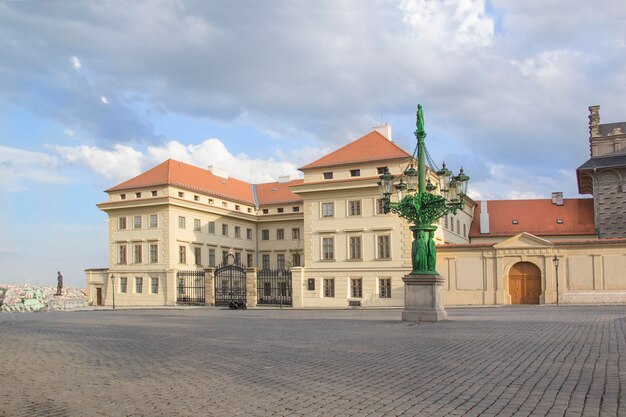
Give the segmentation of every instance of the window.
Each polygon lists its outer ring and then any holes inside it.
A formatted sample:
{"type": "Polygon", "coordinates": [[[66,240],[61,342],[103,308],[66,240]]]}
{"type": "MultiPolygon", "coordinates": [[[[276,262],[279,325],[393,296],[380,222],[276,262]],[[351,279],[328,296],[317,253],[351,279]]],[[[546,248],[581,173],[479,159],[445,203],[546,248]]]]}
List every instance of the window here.
{"type": "Polygon", "coordinates": [[[249,227],[246,231],[246,235],[247,239],[251,240],[253,237],[252,233],[252,229],[250,228],[249,227]]]}
{"type": "Polygon", "coordinates": [[[334,297],[335,295],[335,282],[334,278],[326,278],[323,280],[324,290],[324,297],[334,297]]]}
{"type": "Polygon", "coordinates": [[[352,169],[354,170],[350,170],[350,176],[353,177],[359,177],[360,175],[360,169],[352,169]]]}
{"type": "Polygon", "coordinates": [[[362,279],[360,278],[352,278],[351,281],[351,298],[362,298],[362,279]]]}
{"type": "Polygon", "coordinates": [[[201,260],[201,247],[194,247],[194,261],[195,265],[202,265],[201,260]]]}
{"type": "Polygon", "coordinates": [[[262,232],[262,240],[269,240],[269,230],[267,229],[263,229],[262,232]]]}
{"type": "Polygon", "coordinates": [[[247,267],[251,268],[252,266],[253,268],[253,254],[249,253],[247,255],[247,267]]]}
{"type": "Polygon", "coordinates": [[[294,212],[298,212],[300,211],[300,207],[298,206],[294,206],[293,208],[292,206],[292,211],[294,212]]]}
{"type": "Polygon", "coordinates": [[[298,252],[296,252],[292,254],[292,264],[294,267],[298,267],[301,266],[301,254],[298,252]]]}
{"type": "Polygon", "coordinates": [[[385,201],[382,199],[376,199],[376,214],[386,214],[385,211],[385,201]]]}
{"type": "Polygon", "coordinates": [[[212,204],[214,204],[214,200],[211,198],[208,199],[208,204],[214,205],[212,204]]]}
{"type": "Polygon", "coordinates": [[[325,218],[334,217],[334,203],[322,203],[322,217],[325,218]]]}
{"type": "Polygon", "coordinates": [[[240,211],[240,205],[235,205],[235,210],[240,211]]]}
{"type": "Polygon", "coordinates": [[[156,214],[153,214],[149,215],[149,227],[152,228],[156,228],[158,225],[158,218],[156,214]]]}
{"type": "Polygon", "coordinates": [[[348,201],[348,215],[350,216],[354,216],[361,215],[361,201],[359,200],[356,200],[352,201],[348,201]]]}
{"type": "Polygon", "coordinates": [[[449,228],[448,223],[448,218],[446,215],[444,218],[444,226],[447,230],[449,228]]]}
{"type": "Polygon", "coordinates": [[[208,225],[208,232],[212,234],[216,233],[215,232],[215,222],[209,222],[208,225]]]}
{"type": "Polygon", "coordinates": [[[201,223],[200,219],[194,219],[194,231],[201,231],[201,223]]]}
{"type": "Polygon", "coordinates": [[[178,219],[178,227],[182,229],[185,229],[186,227],[186,218],[182,216],[179,216],[178,219]]]}
{"type": "Polygon", "coordinates": [[[184,193],[182,192],[178,192],[178,197],[180,198],[184,198],[184,193]]]}
{"type": "Polygon", "coordinates": [[[121,200],[125,200],[126,198],[126,194],[120,194],[120,198],[121,200]]]}
{"type": "Polygon", "coordinates": [[[385,171],[389,168],[385,166],[383,167],[377,167],[377,171],[378,175],[381,175],[385,173],[385,171]]]}
{"type": "Polygon", "coordinates": [[[135,277],[135,292],[138,293],[142,293],[143,285],[143,278],[141,277],[135,277]]]}
{"type": "Polygon", "coordinates": [[[334,238],[323,238],[322,240],[323,245],[323,249],[322,251],[323,255],[322,259],[325,260],[334,260],[334,238]]]}
{"type": "Polygon", "coordinates": [[[461,231],[460,228],[460,222],[458,219],[456,222],[456,227],[457,233],[461,234],[460,233],[461,231]]]}
{"type": "Polygon", "coordinates": [[[199,196],[198,195],[194,195],[194,197],[193,195],[194,201],[199,201],[199,196]]]}
{"type": "Polygon", "coordinates": [[[123,293],[127,293],[127,277],[120,277],[120,292],[123,293]]]}
{"type": "Polygon", "coordinates": [[[134,246],[134,263],[141,263],[142,261],[142,246],[141,244],[137,244],[135,245],[134,246]]]}
{"type": "Polygon", "coordinates": [[[314,291],[315,289],[315,278],[309,278],[307,284],[307,289],[310,291],[314,291]]]}
{"type": "Polygon", "coordinates": [[[563,219],[561,218],[557,218],[556,221],[557,224],[563,224],[563,219]]]}
{"type": "Polygon", "coordinates": [[[136,229],[140,229],[142,226],[142,216],[138,215],[139,216],[134,216],[133,225],[134,228],[136,229]]]}
{"type": "Polygon", "coordinates": [[[277,240],[284,240],[284,229],[277,229],[277,240]]]}
{"type": "Polygon", "coordinates": [[[156,190],[152,190],[151,192],[151,196],[154,197],[158,196],[157,195],[157,191],[156,190]]]}
{"type": "Polygon", "coordinates": [[[333,179],[333,172],[327,172],[323,173],[324,180],[325,179],[333,179]]]}
{"type": "Polygon", "coordinates": [[[136,198],[141,198],[141,192],[136,192],[135,194],[136,198]]]}
{"type": "Polygon", "coordinates": [[[262,255],[262,269],[270,269],[270,258],[269,254],[266,254],[262,255]]]}
{"type": "Polygon", "coordinates": [[[179,263],[182,264],[186,264],[186,247],[182,245],[180,245],[179,248],[179,263]]]}
{"type": "Polygon", "coordinates": [[[269,210],[267,209],[263,209],[262,212],[264,214],[268,214],[269,212],[269,210]]]}
{"type": "Polygon", "coordinates": [[[210,247],[209,252],[209,266],[215,266],[215,249],[211,249],[210,247]]]}
{"type": "Polygon", "coordinates": [[[454,231],[454,219],[451,215],[450,220],[450,229],[453,233],[454,231]]]}
{"type": "Polygon", "coordinates": [[[277,212],[280,213],[284,213],[284,208],[277,208],[277,212]]]}
{"type": "Polygon", "coordinates": [[[299,239],[300,237],[300,229],[298,228],[292,228],[292,239],[299,239]]]}
{"type": "Polygon", "coordinates": [[[361,236],[350,236],[349,239],[349,259],[356,260],[362,259],[361,250],[361,236]]]}
{"type": "Polygon", "coordinates": [[[227,202],[222,202],[222,206],[223,208],[227,208],[228,206],[227,202]]]}
{"type": "Polygon", "coordinates": [[[466,225],[464,222],[463,227],[463,236],[466,237],[467,237],[466,225]]]}
{"type": "Polygon", "coordinates": [[[241,253],[239,252],[235,252],[234,256],[235,260],[236,265],[237,264],[241,264],[241,253]]]}
{"type": "Polygon", "coordinates": [[[277,257],[277,269],[285,269],[285,255],[283,254],[278,254],[277,257]]]}
{"type": "Polygon", "coordinates": [[[227,260],[229,253],[228,251],[222,251],[222,262],[225,263],[227,262],[227,260]]]}
{"type": "Polygon", "coordinates": [[[248,213],[252,213],[252,209],[249,207],[248,206],[247,211],[248,213]]]}
{"type": "Polygon", "coordinates": [[[391,298],[391,278],[380,278],[379,281],[379,297],[382,298],[391,298]]]}
{"type": "Polygon", "coordinates": [[[228,225],[226,224],[222,224],[222,235],[224,236],[228,236],[228,225]]]}
{"type": "Polygon", "coordinates": [[[241,236],[241,230],[240,226],[235,226],[234,229],[234,233],[236,238],[240,238],[241,236]]]}
{"type": "Polygon", "coordinates": [[[157,263],[158,261],[158,245],[156,244],[150,244],[150,263],[157,263]]]}
{"type": "Polygon", "coordinates": [[[126,217],[119,217],[118,220],[118,228],[119,230],[123,230],[126,229],[127,225],[126,221],[126,217]]]}
{"type": "Polygon", "coordinates": [[[118,263],[121,264],[126,264],[127,262],[127,256],[126,245],[120,245],[119,248],[119,256],[118,263]]]}
{"type": "Polygon", "coordinates": [[[377,258],[380,259],[387,259],[391,258],[390,245],[390,235],[378,235],[377,238],[377,247],[378,245],[377,258]]]}
{"type": "Polygon", "coordinates": [[[152,278],[151,279],[151,293],[154,294],[158,294],[159,279],[154,277],[152,278]]]}

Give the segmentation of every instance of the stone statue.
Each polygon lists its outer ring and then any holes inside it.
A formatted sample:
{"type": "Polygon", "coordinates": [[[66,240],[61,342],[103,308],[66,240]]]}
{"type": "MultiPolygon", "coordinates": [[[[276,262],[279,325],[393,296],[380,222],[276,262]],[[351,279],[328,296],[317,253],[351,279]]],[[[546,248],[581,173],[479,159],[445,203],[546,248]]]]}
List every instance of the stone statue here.
{"type": "Polygon", "coordinates": [[[428,271],[428,245],[425,232],[423,231],[419,231],[419,235],[417,244],[418,260],[418,271],[428,271]]]}
{"type": "Polygon", "coordinates": [[[424,116],[421,104],[418,104],[417,117],[417,122],[416,124],[418,133],[422,133],[425,132],[424,117],[424,116]]]}
{"type": "Polygon", "coordinates": [[[428,234],[429,235],[428,242],[428,261],[427,263],[429,272],[430,271],[436,271],[436,247],[434,237],[434,231],[429,231],[428,234]]]}
{"type": "Polygon", "coordinates": [[[62,294],[63,282],[63,277],[60,271],[58,271],[57,282],[57,293],[54,295],[59,296],[63,295],[62,294]]]}

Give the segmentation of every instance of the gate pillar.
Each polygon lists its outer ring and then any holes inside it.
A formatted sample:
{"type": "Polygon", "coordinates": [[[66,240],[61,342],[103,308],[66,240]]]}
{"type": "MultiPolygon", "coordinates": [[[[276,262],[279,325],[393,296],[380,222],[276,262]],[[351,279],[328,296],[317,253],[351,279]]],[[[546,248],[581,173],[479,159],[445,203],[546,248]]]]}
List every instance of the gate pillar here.
{"type": "Polygon", "coordinates": [[[214,274],[215,268],[212,267],[204,269],[205,283],[205,306],[215,306],[214,285],[214,274]]]}
{"type": "Polygon", "coordinates": [[[257,307],[257,268],[246,268],[246,293],[247,303],[248,307],[257,307]]]}
{"type": "Polygon", "coordinates": [[[165,289],[166,292],[165,297],[165,305],[177,305],[177,270],[171,269],[166,270],[165,289]]]}
{"type": "Polygon", "coordinates": [[[303,296],[305,283],[304,280],[304,267],[291,267],[292,277],[292,289],[293,293],[292,298],[292,308],[303,308],[303,296]]]}

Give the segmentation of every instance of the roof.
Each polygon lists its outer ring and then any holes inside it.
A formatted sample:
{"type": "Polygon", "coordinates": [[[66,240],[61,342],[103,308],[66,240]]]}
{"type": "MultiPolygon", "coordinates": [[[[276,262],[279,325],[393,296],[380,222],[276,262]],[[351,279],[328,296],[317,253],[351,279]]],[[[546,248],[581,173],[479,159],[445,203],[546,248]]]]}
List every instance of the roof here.
{"type": "MultiPolygon", "coordinates": [[[[106,190],[108,192],[165,185],[173,185],[208,194],[238,201],[249,204],[255,205],[253,185],[244,181],[233,178],[224,178],[214,175],[208,170],[171,159],[168,160],[152,168],[137,176],[106,190]]],[[[256,197],[259,205],[302,202],[302,198],[292,192],[289,187],[303,183],[301,178],[284,183],[274,182],[256,185],[256,197]]]]}
{"type": "Polygon", "coordinates": [[[364,136],[298,169],[303,170],[316,168],[350,164],[355,163],[406,158],[412,157],[411,155],[394,143],[376,131],[372,131],[364,136]]]}
{"type": "Polygon", "coordinates": [[[470,229],[469,237],[502,236],[513,236],[525,231],[537,236],[572,235],[595,235],[593,199],[583,198],[579,199],[564,199],[561,206],[553,204],[551,199],[517,200],[487,200],[487,209],[489,216],[489,234],[480,233],[480,221],[481,205],[478,200],[474,213],[474,217],[470,229]],[[557,219],[563,219],[563,224],[557,224],[557,219]],[[513,220],[517,220],[517,224],[513,224],[513,220]]]}
{"type": "Polygon", "coordinates": [[[260,184],[256,185],[257,198],[260,206],[265,205],[287,203],[302,203],[302,198],[298,195],[293,193],[289,187],[299,185],[303,183],[303,179],[296,179],[285,183],[275,182],[260,184]]]}
{"type": "Polygon", "coordinates": [[[618,167],[622,167],[626,166],[626,154],[619,154],[621,155],[616,155],[597,157],[592,157],[579,167],[578,166],[577,170],[587,170],[603,168],[618,167]]]}
{"type": "Polygon", "coordinates": [[[252,185],[246,182],[233,178],[227,179],[213,175],[209,170],[201,168],[171,159],[168,160],[150,169],[139,175],[109,189],[105,192],[119,191],[127,189],[148,187],[162,185],[173,185],[197,191],[246,203],[253,205],[254,201],[252,189],[252,185]]]}
{"type": "Polygon", "coordinates": [[[607,136],[614,135],[613,131],[614,132],[617,128],[618,129],[622,132],[617,134],[626,134],[626,122],[619,122],[615,123],[601,124],[599,126],[599,132],[601,136],[607,136]]]}

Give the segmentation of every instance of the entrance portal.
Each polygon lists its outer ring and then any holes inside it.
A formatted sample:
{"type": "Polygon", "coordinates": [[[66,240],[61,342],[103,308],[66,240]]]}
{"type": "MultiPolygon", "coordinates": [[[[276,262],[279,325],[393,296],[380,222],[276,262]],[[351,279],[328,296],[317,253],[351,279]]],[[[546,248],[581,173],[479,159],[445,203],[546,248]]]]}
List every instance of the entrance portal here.
{"type": "Polygon", "coordinates": [[[102,288],[101,287],[97,287],[99,288],[96,288],[96,305],[98,306],[102,306],[103,304],[102,292],[102,288]]]}
{"type": "Polygon", "coordinates": [[[520,262],[513,265],[509,273],[509,289],[512,304],[539,304],[539,297],[541,293],[541,273],[538,267],[529,262],[520,262]]]}

